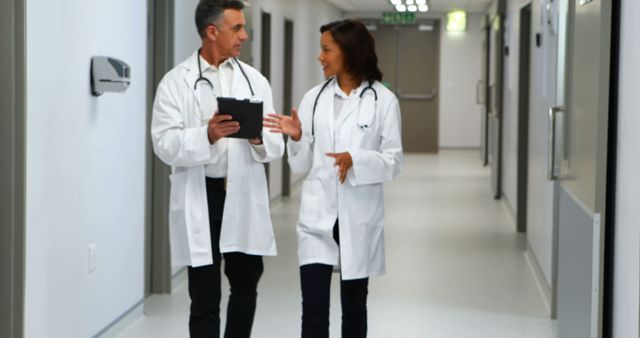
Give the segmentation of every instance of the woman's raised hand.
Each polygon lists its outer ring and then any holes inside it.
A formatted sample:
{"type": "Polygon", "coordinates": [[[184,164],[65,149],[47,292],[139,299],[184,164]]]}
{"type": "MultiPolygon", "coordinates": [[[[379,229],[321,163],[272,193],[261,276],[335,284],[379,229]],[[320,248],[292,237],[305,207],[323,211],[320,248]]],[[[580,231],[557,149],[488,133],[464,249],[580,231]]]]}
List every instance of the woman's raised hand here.
{"type": "Polygon", "coordinates": [[[287,116],[278,114],[270,114],[262,120],[264,121],[263,126],[269,130],[274,133],[280,133],[288,135],[295,141],[299,141],[302,135],[301,122],[298,116],[297,110],[293,108],[291,116],[287,116]]]}

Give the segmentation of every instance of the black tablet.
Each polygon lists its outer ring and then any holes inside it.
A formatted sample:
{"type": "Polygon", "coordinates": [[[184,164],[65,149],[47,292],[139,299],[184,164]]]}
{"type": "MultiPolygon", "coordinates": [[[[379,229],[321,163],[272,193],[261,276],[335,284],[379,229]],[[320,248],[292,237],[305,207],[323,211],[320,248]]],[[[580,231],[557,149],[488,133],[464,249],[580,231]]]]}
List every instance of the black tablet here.
{"type": "Polygon", "coordinates": [[[228,114],[232,116],[233,120],[240,123],[240,130],[236,133],[226,137],[234,138],[253,139],[262,137],[263,119],[263,103],[261,102],[247,100],[238,100],[233,98],[223,97],[217,97],[218,107],[218,114],[228,114]]]}

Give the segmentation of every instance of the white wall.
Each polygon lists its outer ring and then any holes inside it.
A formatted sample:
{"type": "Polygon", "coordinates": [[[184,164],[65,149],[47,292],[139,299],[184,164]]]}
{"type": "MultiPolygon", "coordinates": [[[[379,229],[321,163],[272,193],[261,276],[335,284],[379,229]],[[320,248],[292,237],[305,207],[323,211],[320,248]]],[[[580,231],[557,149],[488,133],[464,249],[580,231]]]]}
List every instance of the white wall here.
{"type": "Polygon", "coordinates": [[[638,195],[640,191],[640,179],[637,174],[640,170],[640,158],[637,151],[640,146],[640,136],[637,129],[640,124],[640,114],[638,114],[638,98],[637,89],[640,85],[640,46],[637,42],[637,35],[640,30],[640,24],[635,15],[640,12],[640,2],[634,1],[623,1],[621,11],[621,36],[619,93],[618,130],[618,164],[617,162],[615,245],[614,304],[613,337],[617,338],[638,337],[639,333],[638,326],[639,317],[640,253],[639,247],[640,239],[640,223],[638,219],[638,195]]]}
{"type": "Polygon", "coordinates": [[[476,85],[481,76],[482,67],[481,63],[483,32],[481,25],[483,18],[482,14],[468,14],[468,30],[463,33],[448,33],[445,29],[446,21],[442,21],[441,29],[440,76],[440,87],[439,144],[441,148],[476,148],[480,147],[481,106],[476,103],[476,85]]]}
{"type": "Polygon", "coordinates": [[[56,1],[30,0],[27,4],[27,86],[26,261],[25,337],[91,337],[144,299],[145,142],[148,137],[145,131],[146,107],[146,44],[147,10],[146,1],[111,0],[101,1],[60,0],[56,1]],[[132,84],[125,94],[108,94],[96,99],[90,95],[89,74],[90,58],[97,55],[112,56],[123,60],[131,66],[132,84]],[[97,270],[92,274],[88,274],[88,247],[89,243],[97,243],[97,270]]]}

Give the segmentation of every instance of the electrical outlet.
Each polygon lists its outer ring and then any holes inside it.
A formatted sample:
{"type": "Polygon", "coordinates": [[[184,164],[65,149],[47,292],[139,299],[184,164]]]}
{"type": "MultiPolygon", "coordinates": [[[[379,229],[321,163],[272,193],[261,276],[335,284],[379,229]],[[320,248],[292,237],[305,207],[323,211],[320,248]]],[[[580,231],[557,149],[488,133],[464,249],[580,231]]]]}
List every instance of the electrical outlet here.
{"type": "Polygon", "coordinates": [[[93,243],[88,245],[89,253],[88,257],[89,259],[89,273],[94,273],[97,267],[97,244],[93,243]]]}

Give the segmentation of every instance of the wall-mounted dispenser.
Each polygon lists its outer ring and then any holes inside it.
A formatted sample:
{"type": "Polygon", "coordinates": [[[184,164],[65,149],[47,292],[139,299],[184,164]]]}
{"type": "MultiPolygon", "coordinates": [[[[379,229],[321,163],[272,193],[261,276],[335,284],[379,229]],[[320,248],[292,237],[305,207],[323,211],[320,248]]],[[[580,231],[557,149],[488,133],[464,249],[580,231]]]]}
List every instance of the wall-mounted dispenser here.
{"type": "Polygon", "coordinates": [[[130,67],[123,61],[113,58],[101,56],[92,57],[90,74],[91,76],[91,91],[93,96],[99,96],[106,92],[124,92],[130,86],[130,67]]]}

